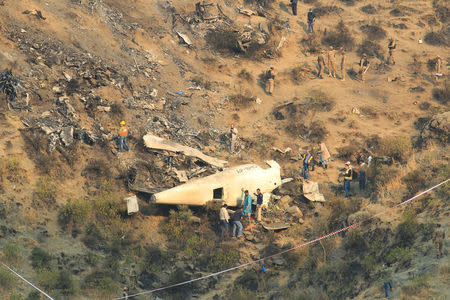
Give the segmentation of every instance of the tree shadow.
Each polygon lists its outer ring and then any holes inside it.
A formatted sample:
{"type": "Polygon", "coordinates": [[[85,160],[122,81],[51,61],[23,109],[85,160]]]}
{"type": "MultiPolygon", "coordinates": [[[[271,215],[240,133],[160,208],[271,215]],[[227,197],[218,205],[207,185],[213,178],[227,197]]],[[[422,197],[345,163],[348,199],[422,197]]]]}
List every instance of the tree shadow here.
{"type": "Polygon", "coordinates": [[[297,22],[302,28],[305,33],[307,33],[307,24],[303,22],[298,20],[297,22]]]}

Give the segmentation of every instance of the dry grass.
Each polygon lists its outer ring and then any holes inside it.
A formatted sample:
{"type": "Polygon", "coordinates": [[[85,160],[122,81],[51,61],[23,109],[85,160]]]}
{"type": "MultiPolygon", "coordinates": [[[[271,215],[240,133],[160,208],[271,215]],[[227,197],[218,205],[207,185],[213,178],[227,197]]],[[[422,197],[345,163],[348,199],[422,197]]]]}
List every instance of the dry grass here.
{"type": "Polygon", "coordinates": [[[382,48],[378,43],[369,39],[365,39],[359,46],[357,52],[360,56],[364,53],[368,55],[370,57],[376,57],[381,58],[383,57],[383,53],[382,48]]]}
{"type": "Polygon", "coordinates": [[[228,102],[234,106],[236,108],[244,108],[248,107],[256,101],[256,97],[252,95],[249,91],[245,91],[247,92],[232,95],[228,97],[228,102]]]}
{"type": "Polygon", "coordinates": [[[361,11],[367,14],[373,14],[377,13],[377,9],[373,6],[370,4],[368,5],[364,5],[366,6],[361,7],[361,11]]]}
{"type": "Polygon", "coordinates": [[[368,39],[375,40],[380,40],[386,37],[386,32],[381,26],[379,22],[378,24],[374,22],[371,24],[367,24],[360,27],[361,31],[366,35],[368,39]]]}
{"type": "Polygon", "coordinates": [[[254,78],[252,74],[247,71],[246,69],[242,69],[238,74],[238,77],[241,79],[246,81],[250,83],[254,82],[254,78]]]}
{"type": "Polygon", "coordinates": [[[341,20],[338,24],[335,30],[328,32],[323,36],[322,41],[325,45],[332,46],[336,49],[343,47],[347,50],[349,50],[353,49],[354,45],[354,39],[351,34],[348,28],[345,24],[343,20],[341,20]]]}
{"type": "Polygon", "coordinates": [[[437,31],[432,31],[427,33],[424,38],[424,41],[428,44],[436,46],[444,46],[449,47],[450,45],[450,25],[446,26],[444,26],[441,30],[437,31]]]}

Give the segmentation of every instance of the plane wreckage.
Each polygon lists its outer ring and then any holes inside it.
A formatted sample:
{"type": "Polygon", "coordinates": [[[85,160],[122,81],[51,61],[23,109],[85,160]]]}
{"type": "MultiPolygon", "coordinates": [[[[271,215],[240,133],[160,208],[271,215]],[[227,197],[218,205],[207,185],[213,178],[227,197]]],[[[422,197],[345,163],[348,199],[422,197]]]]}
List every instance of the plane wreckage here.
{"type": "Polygon", "coordinates": [[[228,168],[222,171],[203,178],[192,179],[181,185],[159,192],[152,194],[152,203],[162,204],[202,206],[211,201],[216,201],[225,203],[230,206],[241,206],[243,199],[241,188],[248,189],[252,194],[258,187],[263,194],[271,192],[283,184],[292,180],[293,178],[281,179],[280,170],[280,165],[276,162],[272,160],[266,162],[269,168],[263,168],[254,164],[249,164],[228,168]]]}

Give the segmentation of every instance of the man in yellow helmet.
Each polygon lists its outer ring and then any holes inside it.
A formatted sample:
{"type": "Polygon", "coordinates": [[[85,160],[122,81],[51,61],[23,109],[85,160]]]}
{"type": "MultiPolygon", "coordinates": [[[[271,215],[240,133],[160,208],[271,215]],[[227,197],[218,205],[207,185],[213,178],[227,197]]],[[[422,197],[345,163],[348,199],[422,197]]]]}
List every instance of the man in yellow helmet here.
{"type": "Polygon", "coordinates": [[[127,143],[126,138],[128,134],[128,130],[125,125],[125,121],[123,121],[119,124],[121,125],[119,136],[120,147],[120,151],[123,152],[123,146],[125,146],[126,150],[129,151],[130,149],[127,143]]]}

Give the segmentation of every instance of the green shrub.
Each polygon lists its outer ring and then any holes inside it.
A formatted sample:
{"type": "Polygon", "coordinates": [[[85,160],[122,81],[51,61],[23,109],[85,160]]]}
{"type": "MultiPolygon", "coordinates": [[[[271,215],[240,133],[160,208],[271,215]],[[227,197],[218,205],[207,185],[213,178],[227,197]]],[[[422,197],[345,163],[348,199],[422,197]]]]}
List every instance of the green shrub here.
{"type": "Polygon", "coordinates": [[[75,286],[71,274],[66,271],[59,272],[55,272],[50,270],[42,270],[37,273],[38,281],[42,287],[48,290],[54,290],[63,295],[71,295],[75,293],[75,286]]]}
{"type": "Polygon", "coordinates": [[[374,271],[375,271],[377,265],[376,260],[372,255],[366,255],[361,262],[362,268],[364,272],[366,278],[369,278],[371,273],[374,271]]]}
{"type": "Polygon", "coordinates": [[[35,290],[36,291],[31,291],[28,295],[25,300],[41,300],[41,294],[40,292],[35,290]]]}
{"type": "Polygon", "coordinates": [[[64,226],[70,225],[74,224],[75,225],[83,224],[88,216],[89,210],[89,203],[81,198],[76,199],[69,199],[66,205],[60,210],[59,215],[59,222],[64,226]]]}
{"type": "Polygon", "coordinates": [[[92,289],[100,291],[104,296],[113,295],[118,292],[119,288],[118,284],[114,282],[111,275],[107,272],[98,270],[95,270],[85,277],[82,287],[86,289],[92,289]]]}
{"type": "Polygon", "coordinates": [[[41,248],[36,247],[32,249],[31,258],[30,256],[32,266],[35,270],[50,269],[50,263],[52,259],[52,256],[41,248]]]}
{"type": "Polygon", "coordinates": [[[345,237],[344,242],[344,248],[349,252],[357,253],[361,253],[367,250],[367,244],[364,238],[362,233],[357,229],[353,229],[348,232],[345,237]]]}
{"type": "Polygon", "coordinates": [[[387,255],[386,258],[386,262],[393,264],[396,263],[401,266],[408,266],[411,261],[413,257],[413,250],[410,248],[395,247],[397,248],[393,248],[387,255]]]}
{"type": "Polygon", "coordinates": [[[406,211],[403,216],[403,221],[399,224],[397,228],[396,239],[397,244],[402,247],[411,246],[414,242],[418,232],[419,232],[419,224],[417,221],[416,215],[411,211],[406,211]]]}
{"type": "Polygon", "coordinates": [[[414,170],[405,175],[402,179],[402,180],[406,185],[407,190],[408,192],[405,196],[405,198],[409,198],[414,195],[418,193],[421,190],[426,187],[426,178],[423,171],[421,170],[414,170]]]}
{"type": "Polygon", "coordinates": [[[89,248],[93,250],[106,250],[106,241],[102,233],[96,224],[92,223],[89,223],[86,227],[86,231],[85,235],[82,240],[85,245],[89,248]]]}
{"type": "Polygon", "coordinates": [[[41,269],[37,274],[37,280],[42,287],[47,290],[53,290],[55,287],[59,277],[59,273],[54,271],[43,269],[41,269]]]}
{"type": "Polygon", "coordinates": [[[205,262],[207,265],[207,269],[211,271],[215,271],[228,268],[234,266],[238,264],[240,259],[240,252],[235,247],[222,245],[221,247],[217,247],[212,249],[210,253],[209,253],[205,262]]]}
{"type": "Polygon", "coordinates": [[[72,276],[69,272],[65,271],[63,271],[58,273],[58,276],[55,284],[55,288],[59,290],[64,295],[70,295],[75,293],[75,286],[73,281],[72,276]]]}
{"type": "Polygon", "coordinates": [[[11,287],[12,283],[14,282],[14,278],[12,274],[7,270],[2,267],[1,269],[0,267],[0,287],[4,288],[8,288],[11,287]]]}
{"type": "Polygon", "coordinates": [[[11,243],[3,246],[2,252],[3,254],[3,259],[9,263],[14,264],[18,263],[22,258],[20,248],[15,244],[11,243]]]}
{"type": "Polygon", "coordinates": [[[170,255],[168,252],[164,251],[159,247],[156,245],[150,245],[145,248],[145,256],[144,256],[142,269],[148,272],[149,273],[159,273],[163,267],[164,268],[170,261],[170,255]]]}
{"type": "Polygon", "coordinates": [[[186,206],[179,206],[177,210],[170,210],[169,216],[165,222],[161,223],[161,230],[167,237],[170,242],[173,242],[174,246],[179,249],[183,249],[186,244],[187,240],[192,236],[192,226],[189,221],[189,219],[192,215],[191,210],[186,206]]]}
{"type": "Polygon", "coordinates": [[[41,178],[36,182],[35,189],[33,196],[33,204],[36,206],[50,206],[55,204],[56,202],[56,186],[53,181],[49,178],[41,178]]]}
{"type": "Polygon", "coordinates": [[[257,299],[256,293],[252,291],[241,286],[235,286],[230,294],[228,299],[241,300],[257,299]]]}
{"type": "Polygon", "coordinates": [[[410,157],[412,153],[413,149],[410,137],[388,137],[386,138],[382,138],[378,147],[378,151],[377,151],[379,155],[388,156],[402,163],[406,163],[410,157]]]}
{"type": "Polygon", "coordinates": [[[408,296],[413,296],[418,294],[421,290],[426,289],[430,287],[430,283],[429,282],[430,278],[428,274],[424,274],[414,278],[410,283],[402,287],[402,293],[408,296]]]}
{"type": "Polygon", "coordinates": [[[205,250],[211,247],[213,243],[210,239],[206,239],[196,234],[187,240],[186,247],[184,251],[185,254],[188,259],[195,259],[199,257],[202,253],[205,250]]]}

